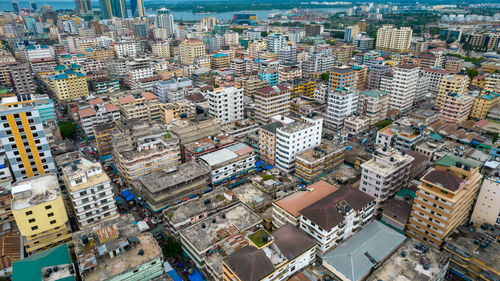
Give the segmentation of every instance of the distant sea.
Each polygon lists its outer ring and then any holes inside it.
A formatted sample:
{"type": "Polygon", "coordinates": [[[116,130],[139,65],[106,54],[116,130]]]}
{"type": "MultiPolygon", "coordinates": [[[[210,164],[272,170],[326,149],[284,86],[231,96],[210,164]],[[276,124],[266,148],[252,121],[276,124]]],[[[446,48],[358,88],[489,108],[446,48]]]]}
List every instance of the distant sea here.
{"type": "MultiPolygon", "coordinates": [[[[231,20],[234,13],[243,11],[226,12],[205,14],[196,14],[189,11],[173,11],[174,19],[177,20],[198,20],[206,16],[214,17],[219,20],[231,20]]],[[[63,0],[57,1],[58,0],[39,1],[35,0],[35,1],[39,8],[43,5],[50,5],[55,10],[61,10],[66,9],[73,10],[75,7],[74,1],[63,0]]],[[[256,14],[258,19],[267,19],[269,14],[274,13],[281,13],[286,12],[283,10],[261,10],[257,11],[247,11],[256,14]]],[[[12,9],[11,0],[0,0],[0,11],[11,11],[12,9]]],[[[21,0],[19,3],[21,8],[29,8],[29,1],[21,0]]],[[[346,9],[338,8],[324,8],[323,11],[341,11],[346,9]]],[[[99,2],[92,1],[92,6],[96,8],[99,6],[99,2]]],[[[147,9],[145,13],[149,15],[154,14],[154,11],[147,9]]],[[[179,0],[163,0],[162,3],[175,2],[179,0]]],[[[130,15],[130,10],[128,12],[130,15]]]]}

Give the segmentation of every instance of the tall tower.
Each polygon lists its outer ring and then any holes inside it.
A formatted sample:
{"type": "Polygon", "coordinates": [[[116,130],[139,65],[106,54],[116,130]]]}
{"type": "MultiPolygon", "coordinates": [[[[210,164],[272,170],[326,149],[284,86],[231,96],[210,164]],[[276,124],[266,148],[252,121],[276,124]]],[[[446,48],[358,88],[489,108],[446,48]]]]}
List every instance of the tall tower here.
{"type": "Polygon", "coordinates": [[[79,15],[86,14],[91,14],[92,12],[92,7],[91,0],[75,0],[75,6],[76,10],[79,15]]]}
{"type": "Polygon", "coordinates": [[[36,2],[33,0],[32,0],[29,2],[31,11],[37,11],[38,9],[36,2]]]}
{"type": "Polygon", "coordinates": [[[130,0],[131,11],[132,13],[132,17],[138,17],[143,18],[145,15],[145,11],[144,4],[143,0],[130,0]]]}
{"type": "Polygon", "coordinates": [[[114,17],[119,18],[126,18],[127,16],[126,9],[125,0],[100,0],[100,7],[103,19],[110,19],[114,17]]]}
{"type": "Polygon", "coordinates": [[[12,0],[11,4],[12,3],[13,12],[17,14],[19,14],[20,8],[18,0],[12,0]]]}
{"type": "Polygon", "coordinates": [[[157,28],[163,28],[167,30],[167,34],[170,35],[174,34],[174,27],[173,16],[170,10],[165,8],[160,8],[162,9],[157,10],[156,25],[157,28]]]}

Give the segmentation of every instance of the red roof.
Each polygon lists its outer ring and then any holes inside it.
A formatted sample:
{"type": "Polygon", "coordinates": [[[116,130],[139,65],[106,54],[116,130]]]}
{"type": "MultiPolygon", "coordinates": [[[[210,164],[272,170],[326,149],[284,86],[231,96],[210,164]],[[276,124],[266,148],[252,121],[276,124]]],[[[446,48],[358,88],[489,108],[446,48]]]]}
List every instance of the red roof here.
{"type": "Polygon", "coordinates": [[[95,115],[95,112],[93,108],[92,107],[88,107],[88,108],[83,109],[78,112],[78,113],[80,117],[80,118],[95,115]]]}
{"type": "Polygon", "coordinates": [[[116,105],[112,104],[105,104],[104,106],[106,110],[106,112],[118,111],[119,109],[116,105]]]}
{"type": "Polygon", "coordinates": [[[104,101],[100,98],[96,98],[89,101],[90,106],[91,105],[95,105],[104,103],[104,101]]]}
{"type": "Polygon", "coordinates": [[[135,102],[135,98],[131,95],[127,95],[122,97],[117,100],[120,104],[126,104],[135,102]]]}
{"type": "Polygon", "coordinates": [[[154,94],[150,92],[146,92],[142,93],[143,98],[148,99],[157,99],[157,96],[154,94]]]}

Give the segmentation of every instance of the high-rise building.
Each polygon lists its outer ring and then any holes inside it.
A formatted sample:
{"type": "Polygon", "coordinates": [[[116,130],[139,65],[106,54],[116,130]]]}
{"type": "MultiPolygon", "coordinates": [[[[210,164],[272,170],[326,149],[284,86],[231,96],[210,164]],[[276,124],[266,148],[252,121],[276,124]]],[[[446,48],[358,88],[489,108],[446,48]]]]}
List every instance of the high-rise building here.
{"type": "Polygon", "coordinates": [[[471,163],[456,158],[450,155],[446,155],[437,161],[434,169],[427,173],[420,179],[421,183],[416,194],[414,201],[410,219],[408,225],[407,233],[410,237],[424,242],[434,248],[439,249],[445,238],[449,235],[459,226],[466,222],[478,191],[482,177],[477,166],[471,163]]]}
{"type": "Polygon", "coordinates": [[[358,108],[357,110],[360,115],[363,115],[369,118],[369,123],[372,125],[376,123],[385,119],[387,114],[388,104],[388,94],[387,92],[375,89],[361,92],[358,99],[358,108]]]}
{"type": "Polygon", "coordinates": [[[331,90],[328,95],[328,101],[326,119],[326,124],[330,127],[337,129],[341,129],[343,127],[345,118],[353,114],[357,110],[359,91],[353,88],[342,88],[331,90]]]}
{"type": "Polygon", "coordinates": [[[341,88],[350,87],[354,89],[357,87],[357,71],[349,67],[335,67],[330,71],[329,80],[329,91],[332,92],[341,88]]]}
{"type": "Polygon", "coordinates": [[[469,83],[470,79],[467,75],[448,75],[443,77],[442,78],[438,90],[436,101],[434,106],[437,108],[440,108],[442,103],[443,98],[449,93],[459,94],[457,95],[465,94],[468,88],[469,83]]]}
{"type": "Polygon", "coordinates": [[[2,103],[0,109],[0,123],[2,123],[0,134],[2,145],[5,150],[15,179],[19,180],[51,172],[55,172],[55,166],[39,113],[37,109],[35,101],[29,95],[22,98],[21,96],[15,97],[6,97],[2,99],[2,103]]]}
{"type": "Polygon", "coordinates": [[[55,75],[50,77],[50,86],[58,98],[60,100],[64,100],[73,99],[89,95],[89,92],[86,75],[81,72],[81,65],[72,64],[68,69],[65,65],[60,65],[53,70],[55,75]]]}
{"type": "Polygon", "coordinates": [[[105,19],[118,18],[125,18],[127,17],[125,0],[99,0],[99,5],[101,10],[102,16],[105,19]]]}
{"type": "Polygon", "coordinates": [[[143,0],[130,0],[130,8],[131,6],[132,17],[136,17],[143,18],[145,17],[145,11],[144,4],[143,0]]]}
{"type": "Polygon", "coordinates": [[[35,83],[32,75],[31,70],[28,64],[18,64],[10,67],[10,72],[11,80],[16,91],[17,95],[34,94],[35,92],[35,83]]]}
{"type": "Polygon", "coordinates": [[[166,29],[167,34],[169,35],[173,35],[175,31],[174,21],[173,20],[173,16],[170,10],[165,8],[160,8],[162,9],[157,10],[156,20],[155,24],[157,28],[161,28],[166,29]]]}
{"type": "Polygon", "coordinates": [[[18,0],[12,0],[11,5],[12,3],[12,11],[16,14],[18,14],[20,10],[20,8],[18,0]]]}
{"type": "Polygon", "coordinates": [[[413,104],[418,81],[420,68],[415,64],[403,64],[396,67],[392,76],[383,76],[380,85],[380,89],[389,93],[389,107],[401,110],[409,109],[413,104]]]}
{"type": "Polygon", "coordinates": [[[461,123],[465,121],[468,117],[474,102],[474,98],[466,94],[457,94],[451,92],[441,96],[441,104],[439,114],[439,119],[445,122],[456,123],[461,123]]]}
{"type": "Polygon", "coordinates": [[[354,37],[360,32],[360,30],[359,26],[355,25],[353,26],[348,26],[345,28],[344,37],[344,42],[349,43],[351,43],[352,42],[354,37]]]}
{"type": "Polygon", "coordinates": [[[391,73],[392,69],[393,68],[389,65],[379,64],[370,64],[368,68],[369,69],[368,76],[368,89],[379,89],[380,87],[380,82],[383,76],[391,73]]]}
{"type": "Polygon", "coordinates": [[[77,10],[78,15],[88,14],[92,14],[92,5],[91,0],[74,0],[75,4],[76,12],[77,10]]]}
{"type": "Polygon", "coordinates": [[[200,21],[202,30],[207,31],[213,31],[217,23],[216,18],[214,17],[203,17],[200,21]]]}
{"type": "Polygon", "coordinates": [[[498,179],[498,169],[496,172],[492,173],[488,176],[486,176],[482,184],[478,195],[476,199],[475,205],[470,220],[476,225],[482,225],[485,223],[492,225],[500,226],[500,204],[495,203],[500,201],[500,183],[498,179]]]}
{"type": "Polygon", "coordinates": [[[180,54],[180,59],[181,63],[190,65],[194,63],[194,59],[205,55],[205,46],[201,40],[189,39],[191,40],[185,40],[181,43],[179,48],[180,54]]]}
{"type": "Polygon", "coordinates": [[[277,128],[276,133],[276,158],[275,156],[276,165],[279,169],[289,173],[295,170],[295,159],[298,154],[312,147],[315,147],[321,144],[323,118],[314,114],[301,117],[303,120],[293,122],[293,123],[284,125],[283,127],[277,128]]]}
{"type": "Polygon", "coordinates": [[[372,159],[361,164],[362,173],[361,174],[360,190],[369,195],[375,197],[377,212],[380,212],[381,205],[385,203],[388,198],[393,195],[408,184],[411,164],[414,158],[404,152],[400,152],[395,149],[388,147],[383,147],[383,148],[376,150],[372,159]]]}
{"type": "Polygon", "coordinates": [[[210,114],[220,120],[221,124],[226,124],[243,119],[244,106],[243,105],[243,89],[234,87],[225,87],[223,88],[216,88],[208,92],[209,112],[210,114]]]}
{"type": "Polygon", "coordinates": [[[255,117],[259,122],[266,123],[270,122],[270,117],[280,114],[287,114],[290,110],[290,101],[291,99],[290,90],[288,87],[281,85],[275,85],[262,88],[257,90],[255,94],[255,117]]]}
{"type": "Polygon", "coordinates": [[[500,100],[500,93],[492,92],[487,92],[487,93],[477,96],[474,98],[474,102],[473,106],[471,110],[470,117],[481,120],[486,118],[488,112],[498,104],[500,100]]]}
{"type": "Polygon", "coordinates": [[[46,250],[71,240],[72,236],[64,201],[56,173],[48,173],[46,174],[41,174],[31,178],[18,181],[12,186],[12,192],[13,198],[11,204],[13,214],[21,235],[23,236],[23,243],[26,253],[31,254],[46,250]]]}
{"type": "Polygon", "coordinates": [[[391,25],[384,25],[377,30],[376,47],[377,49],[388,50],[402,52],[407,52],[410,48],[410,44],[412,36],[412,29],[409,27],[402,27],[398,29],[391,25]]]}

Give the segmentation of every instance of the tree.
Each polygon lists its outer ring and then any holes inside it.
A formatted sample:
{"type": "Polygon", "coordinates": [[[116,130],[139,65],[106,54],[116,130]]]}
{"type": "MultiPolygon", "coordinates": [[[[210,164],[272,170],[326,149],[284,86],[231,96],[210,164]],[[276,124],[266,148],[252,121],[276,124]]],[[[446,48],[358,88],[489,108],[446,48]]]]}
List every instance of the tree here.
{"type": "Polygon", "coordinates": [[[167,240],[162,246],[162,253],[163,251],[164,258],[174,258],[182,254],[182,245],[171,236],[169,236],[167,240]]]}
{"type": "Polygon", "coordinates": [[[268,35],[269,34],[265,31],[262,31],[261,33],[261,37],[267,37],[268,35]]]}
{"type": "Polygon", "coordinates": [[[467,75],[468,75],[470,79],[472,79],[479,74],[478,70],[474,69],[467,69],[467,75]]]}
{"type": "Polygon", "coordinates": [[[71,139],[75,139],[76,137],[77,128],[76,124],[73,123],[69,121],[65,121],[61,123],[59,127],[62,137],[71,139]]]}
{"type": "Polygon", "coordinates": [[[328,81],[329,79],[329,73],[323,73],[320,75],[322,80],[324,81],[328,81]]]}
{"type": "Polygon", "coordinates": [[[493,133],[492,144],[495,144],[497,142],[499,135],[499,133],[497,132],[495,132],[493,133]]]}

